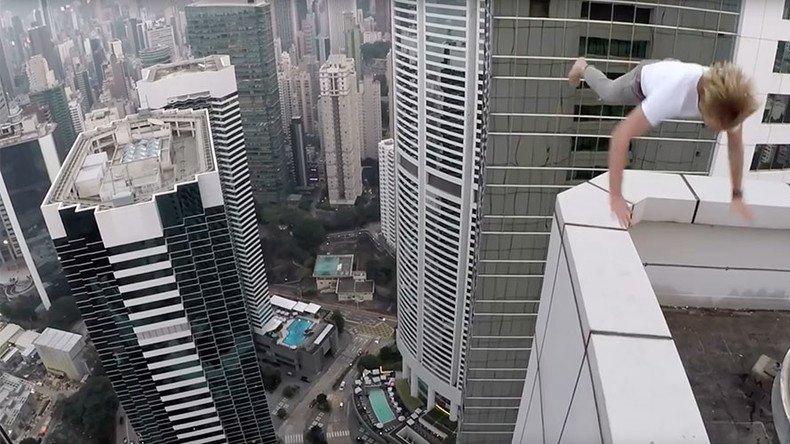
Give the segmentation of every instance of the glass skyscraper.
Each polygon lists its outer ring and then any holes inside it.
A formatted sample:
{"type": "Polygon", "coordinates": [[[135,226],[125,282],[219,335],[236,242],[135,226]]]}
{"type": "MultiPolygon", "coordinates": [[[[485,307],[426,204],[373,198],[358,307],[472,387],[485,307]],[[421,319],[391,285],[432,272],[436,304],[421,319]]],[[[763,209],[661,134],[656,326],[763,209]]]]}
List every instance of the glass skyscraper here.
{"type": "MultiPolygon", "coordinates": [[[[431,409],[435,404],[449,411],[452,420],[456,403],[441,398],[460,390],[459,441],[470,443],[510,443],[529,361],[556,194],[606,171],[609,134],[631,107],[602,104],[586,85],[574,89],[567,84],[567,74],[576,57],[583,56],[613,79],[645,60],[671,58],[708,65],[715,61],[731,59],[738,30],[740,4],[738,0],[649,1],[511,0],[460,0],[444,2],[396,0],[393,5],[395,126],[398,172],[399,344],[414,395],[421,395],[431,409]],[[455,116],[442,114],[454,107],[464,118],[458,125],[478,124],[477,132],[462,127],[450,132],[455,116]],[[431,238],[443,239],[440,244],[430,248],[431,238]],[[481,72],[481,78],[468,75],[471,70],[481,72]],[[431,122],[433,115],[442,115],[441,122],[431,122]],[[446,386],[454,377],[461,385],[446,386]],[[462,259],[471,250],[471,261],[462,259]],[[430,214],[440,210],[442,219],[430,214]]],[[[711,166],[717,137],[698,121],[671,120],[631,143],[628,168],[706,174],[711,166]]]]}
{"type": "Polygon", "coordinates": [[[187,29],[187,39],[194,57],[205,57],[220,54],[229,55],[231,63],[235,66],[242,120],[250,172],[250,181],[257,202],[278,201],[285,195],[290,187],[290,168],[288,160],[286,137],[281,120],[281,115],[272,29],[271,6],[263,0],[213,1],[208,0],[196,2],[186,7],[187,29]]]}
{"type": "Polygon", "coordinates": [[[134,115],[81,134],[48,193],[41,208],[66,276],[102,365],[134,430],[146,444],[248,443],[267,444],[276,441],[247,313],[232,238],[238,234],[230,226],[213,146],[208,110],[167,110],[134,115]]]}

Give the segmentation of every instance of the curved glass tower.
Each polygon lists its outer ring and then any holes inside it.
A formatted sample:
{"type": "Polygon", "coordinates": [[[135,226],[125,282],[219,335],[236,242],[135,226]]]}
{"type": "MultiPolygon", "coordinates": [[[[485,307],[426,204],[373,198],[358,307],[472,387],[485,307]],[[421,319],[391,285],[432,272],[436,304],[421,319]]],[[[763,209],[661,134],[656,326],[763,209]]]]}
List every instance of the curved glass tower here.
{"type": "Polygon", "coordinates": [[[422,397],[429,409],[436,406],[447,411],[451,420],[456,420],[461,402],[472,285],[475,243],[478,228],[477,207],[482,159],[481,148],[485,135],[486,84],[487,12],[484,0],[396,0],[393,5],[395,123],[397,199],[398,277],[398,304],[399,308],[397,344],[404,358],[404,373],[410,380],[412,395],[422,397]]]}

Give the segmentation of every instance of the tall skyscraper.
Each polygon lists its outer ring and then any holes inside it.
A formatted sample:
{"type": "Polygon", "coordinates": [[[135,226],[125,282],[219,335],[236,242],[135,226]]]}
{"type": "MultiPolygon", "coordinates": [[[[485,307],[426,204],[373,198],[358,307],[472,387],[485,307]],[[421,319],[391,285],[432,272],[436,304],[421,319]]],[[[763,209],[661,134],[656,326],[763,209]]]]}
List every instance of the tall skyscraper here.
{"type": "Polygon", "coordinates": [[[85,112],[90,111],[94,103],[94,93],[90,81],[90,75],[86,69],[78,67],[77,71],[74,75],[74,83],[76,87],[81,93],[83,97],[83,109],[85,112]]]}
{"type": "Polygon", "coordinates": [[[430,409],[437,405],[447,411],[451,420],[457,420],[461,404],[464,381],[472,288],[478,205],[476,201],[482,179],[479,163],[482,151],[479,142],[484,138],[485,124],[478,114],[484,105],[485,65],[485,21],[468,20],[466,16],[485,17],[487,3],[482,0],[465,0],[462,9],[439,0],[421,2],[395,2],[395,6],[412,12],[403,16],[403,20],[412,20],[419,25],[399,28],[394,40],[402,43],[395,46],[396,141],[398,160],[397,183],[398,306],[399,310],[397,344],[403,356],[404,372],[410,379],[412,396],[423,398],[430,409]],[[436,28],[446,29],[445,36],[434,41],[423,38],[427,29],[436,28]],[[424,8],[435,8],[436,14],[426,14],[424,8]]]}
{"type": "Polygon", "coordinates": [[[381,231],[389,247],[394,250],[396,249],[397,230],[396,221],[396,161],[395,148],[393,139],[383,139],[378,145],[379,177],[379,193],[381,218],[381,231]]]}
{"type": "Polygon", "coordinates": [[[55,178],[60,167],[52,125],[38,121],[35,114],[26,116],[15,106],[0,123],[0,181],[3,227],[14,258],[23,258],[44,307],[49,308],[53,300],[70,293],[63,271],[58,261],[54,246],[47,233],[46,226],[39,206],[55,178]]]}
{"type": "Polygon", "coordinates": [[[173,27],[160,21],[147,28],[145,32],[147,48],[169,48],[172,60],[178,60],[179,56],[178,47],[176,41],[173,27]]]}
{"type": "Polygon", "coordinates": [[[281,101],[283,119],[286,119],[290,123],[292,117],[301,117],[304,130],[307,134],[316,134],[316,129],[315,118],[316,107],[314,99],[313,83],[308,66],[304,63],[297,65],[293,65],[290,61],[290,57],[284,57],[281,65],[283,70],[278,73],[278,82],[281,101]]]}
{"type": "Polygon", "coordinates": [[[385,33],[390,32],[391,24],[391,4],[393,0],[370,0],[374,5],[375,10],[374,15],[378,31],[385,33]]]}
{"type": "MultiPolygon", "coordinates": [[[[398,342],[414,394],[424,397],[430,408],[436,403],[449,411],[452,420],[462,404],[458,441],[468,443],[510,443],[531,350],[556,194],[606,170],[609,133],[632,107],[602,105],[586,86],[576,89],[567,86],[566,75],[575,58],[583,56],[615,78],[645,59],[673,58],[704,64],[733,58],[741,1],[729,1],[713,6],[703,1],[689,1],[680,6],[659,2],[489,1],[467,0],[453,7],[444,2],[395,0],[394,57],[395,131],[398,160],[398,257],[399,317],[398,342]]],[[[664,123],[652,133],[632,142],[628,168],[707,174],[717,138],[699,122],[677,120],[664,123]]]]}
{"type": "Polygon", "coordinates": [[[68,106],[71,119],[75,132],[75,136],[83,131],[84,131],[84,111],[82,103],[82,97],[78,95],[69,102],[68,106]]]}
{"type": "Polygon", "coordinates": [[[31,92],[29,96],[31,102],[34,103],[43,110],[48,120],[57,124],[54,133],[54,138],[59,162],[64,161],[68,152],[76,138],[76,133],[73,125],[69,108],[69,101],[65,91],[65,87],[61,84],[56,84],[45,89],[31,92]]]}
{"type": "Polygon", "coordinates": [[[372,158],[374,159],[378,157],[378,144],[382,137],[382,127],[381,88],[380,82],[369,75],[365,77],[361,85],[362,90],[361,95],[362,103],[361,101],[363,132],[363,142],[361,156],[364,158],[372,158]]]}
{"type": "MultiPolygon", "coordinates": [[[[345,53],[346,44],[345,37],[345,29],[344,12],[351,12],[356,13],[357,9],[356,0],[326,0],[328,27],[329,32],[328,34],[331,50],[331,54],[341,54],[345,53]]],[[[322,29],[322,34],[325,35],[324,29],[322,29]]]]}
{"type": "Polygon", "coordinates": [[[274,0],[271,2],[272,12],[273,35],[281,40],[282,49],[285,51],[291,51],[291,47],[295,42],[295,33],[298,29],[294,29],[294,15],[296,14],[294,0],[274,0]]]}
{"type": "Polygon", "coordinates": [[[56,78],[60,80],[64,78],[63,68],[57,51],[53,42],[50,28],[47,26],[37,26],[28,30],[28,35],[30,43],[31,55],[41,54],[47,61],[50,67],[55,73],[56,78]]]}
{"type": "Polygon", "coordinates": [[[262,249],[249,178],[245,146],[245,135],[242,129],[234,67],[227,56],[212,56],[166,65],[159,65],[143,71],[143,79],[137,83],[141,109],[208,109],[213,136],[214,150],[217,156],[217,168],[222,186],[229,226],[234,235],[232,239],[246,302],[247,312],[256,333],[263,334],[262,327],[271,316],[270,299],[262,249]]]}
{"type": "Polygon", "coordinates": [[[295,176],[295,185],[298,187],[305,187],[309,186],[308,177],[307,156],[304,126],[302,116],[295,116],[291,118],[290,136],[295,176]]]}
{"type": "Polygon", "coordinates": [[[228,221],[207,111],[167,110],[135,115],[80,135],[41,208],[79,308],[104,369],[133,428],[146,444],[237,442],[264,444],[275,442],[275,438],[242,291],[231,238],[236,236],[228,221]]]}
{"type": "Polygon", "coordinates": [[[286,138],[282,126],[273,40],[270,5],[265,0],[216,2],[211,0],[200,0],[186,7],[187,27],[187,38],[194,57],[205,57],[217,54],[228,54],[232,64],[236,65],[236,76],[253,193],[257,201],[278,201],[288,192],[290,168],[286,160],[286,138]]]}
{"type": "Polygon", "coordinates": [[[345,44],[345,55],[350,58],[354,59],[356,73],[359,81],[361,81],[363,76],[361,47],[362,43],[362,35],[360,25],[357,20],[357,16],[356,11],[347,11],[343,13],[345,44]]]}
{"type": "Polygon", "coordinates": [[[360,101],[358,92],[353,60],[342,55],[331,55],[319,72],[320,95],[319,104],[319,120],[321,128],[321,138],[326,164],[326,176],[330,205],[353,205],[362,192],[361,161],[362,128],[360,110],[360,101]]]}
{"type": "Polygon", "coordinates": [[[10,62],[12,55],[11,48],[5,38],[0,41],[0,89],[4,90],[6,98],[14,96],[14,85],[12,79],[10,62]]]}
{"type": "Polygon", "coordinates": [[[42,55],[38,54],[31,57],[26,64],[26,72],[28,79],[29,89],[34,92],[43,90],[48,88],[55,84],[55,79],[54,72],[49,67],[47,60],[42,55]]]}

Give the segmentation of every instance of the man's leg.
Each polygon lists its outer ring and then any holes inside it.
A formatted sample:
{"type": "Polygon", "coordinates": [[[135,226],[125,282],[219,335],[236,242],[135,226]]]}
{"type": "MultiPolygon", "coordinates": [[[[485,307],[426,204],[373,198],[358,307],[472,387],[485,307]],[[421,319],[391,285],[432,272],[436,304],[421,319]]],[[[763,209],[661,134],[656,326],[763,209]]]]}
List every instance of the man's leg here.
{"type": "Polygon", "coordinates": [[[582,76],[587,83],[596,93],[602,101],[609,104],[626,105],[635,105],[640,104],[641,100],[637,92],[636,82],[643,66],[644,62],[639,64],[633,69],[614,80],[607,78],[606,75],[592,65],[588,65],[584,59],[581,58],[576,61],[569,74],[569,82],[573,86],[578,86],[582,76]]]}

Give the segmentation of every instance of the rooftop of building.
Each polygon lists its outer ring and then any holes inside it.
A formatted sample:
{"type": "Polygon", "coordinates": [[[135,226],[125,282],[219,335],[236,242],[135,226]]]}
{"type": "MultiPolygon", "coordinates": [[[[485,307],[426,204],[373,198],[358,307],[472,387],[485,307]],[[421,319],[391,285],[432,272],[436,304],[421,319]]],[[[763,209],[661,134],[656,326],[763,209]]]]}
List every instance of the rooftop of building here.
{"type": "Polygon", "coordinates": [[[142,81],[147,81],[151,82],[185,73],[194,73],[212,71],[217,71],[231,66],[229,56],[212,55],[207,57],[172,63],[155,65],[142,71],[142,81]]]}
{"type": "Polygon", "coordinates": [[[745,181],[743,193],[753,212],[753,221],[746,222],[730,212],[730,186],[728,178],[626,171],[623,192],[633,211],[633,226],[626,230],[612,217],[608,205],[608,175],[602,175],[558,195],[536,328],[514,442],[553,441],[560,435],[569,442],[584,441],[581,437],[600,436],[595,442],[752,443],[778,442],[777,436],[790,433],[790,275],[785,253],[790,246],[790,188],[785,182],[745,181]]]}
{"type": "Polygon", "coordinates": [[[40,123],[35,113],[25,113],[20,108],[16,107],[11,109],[8,117],[4,122],[0,122],[0,148],[7,146],[11,146],[37,139],[44,137],[55,131],[56,123],[40,123]]]}
{"type": "Polygon", "coordinates": [[[354,254],[348,254],[346,255],[320,255],[316,257],[313,275],[313,277],[324,278],[339,278],[352,276],[353,268],[354,254]]]}
{"type": "Polygon", "coordinates": [[[173,191],[176,184],[194,181],[197,175],[214,170],[215,165],[211,143],[207,111],[177,110],[159,110],[130,116],[84,132],[79,135],[43,204],[61,203],[89,207],[110,208],[128,205],[150,200],[158,193],[173,191]]]}
{"type": "Polygon", "coordinates": [[[331,54],[320,68],[319,73],[335,73],[346,72],[350,70],[354,70],[354,60],[342,54],[331,54]]]}
{"type": "Polygon", "coordinates": [[[33,384],[25,380],[4,372],[0,373],[0,420],[4,425],[13,427],[21,410],[27,402],[33,388],[33,384]]]}
{"type": "Polygon", "coordinates": [[[375,286],[374,281],[370,280],[360,280],[350,277],[348,278],[342,278],[338,280],[336,291],[338,294],[343,293],[373,293],[375,286]]]}
{"type": "Polygon", "coordinates": [[[274,307],[274,315],[263,327],[263,331],[274,339],[277,344],[285,347],[310,349],[321,344],[333,326],[319,318],[320,305],[313,303],[308,303],[296,301],[277,295],[273,295],[270,300],[270,304],[274,307]]]}
{"type": "Polygon", "coordinates": [[[33,343],[34,346],[64,351],[70,351],[81,342],[82,336],[71,332],[50,328],[46,328],[33,343]]]}

